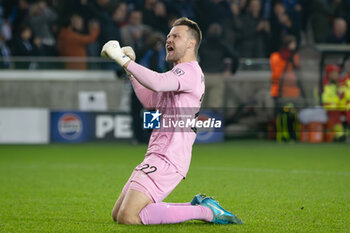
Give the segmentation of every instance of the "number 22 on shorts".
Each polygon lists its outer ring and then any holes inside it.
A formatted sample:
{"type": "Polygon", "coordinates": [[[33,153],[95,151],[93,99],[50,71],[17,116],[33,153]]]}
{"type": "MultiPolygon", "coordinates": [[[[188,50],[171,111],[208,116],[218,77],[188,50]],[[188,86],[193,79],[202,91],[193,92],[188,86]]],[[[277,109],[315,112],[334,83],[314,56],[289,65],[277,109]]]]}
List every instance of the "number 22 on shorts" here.
{"type": "Polygon", "coordinates": [[[140,170],[144,172],[145,174],[149,174],[154,172],[157,171],[157,167],[153,166],[151,166],[148,164],[143,164],[140,170]]]}

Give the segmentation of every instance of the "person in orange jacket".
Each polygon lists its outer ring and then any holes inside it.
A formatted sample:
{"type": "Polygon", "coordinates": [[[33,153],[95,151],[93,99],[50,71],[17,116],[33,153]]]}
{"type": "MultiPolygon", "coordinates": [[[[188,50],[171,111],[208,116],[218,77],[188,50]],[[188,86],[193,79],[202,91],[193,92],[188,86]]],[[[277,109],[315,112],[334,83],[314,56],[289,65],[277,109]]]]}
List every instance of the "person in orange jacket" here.
{"type": "MultiPolygon", "coordinates": [[[[89,34],[87,35],[81,34],[84,26],[84,22],[82,17],[76,14],[71,16],[69,26],[65,28],[62,28],[59,34],[57,43],[58,51],[61,56],[70,57],[86,57],[87,55],[86,49],[88,45],[96,41],[100,31],[98,22],[89,22],[89,34]]],[[[66,62],[66,69],[75,69],[84,70],[88,68],[86,62],[66,62]]]]}
{"type": "Polygon", "coordinates": [[[282,48],[279,51],[275,52],[270,55],[270,65],[272,73],[271,76],[271,81],[270,94],[273,98],[275,103],[275,109],[279,108],[279,101],[281,98],[296,99],[302,95],[304,98],[304,93],[302,88],[301,83],[296,74],[296,70],[300,68],[300,60],[299,56],[296,52],[297,42],[296,44],[296,39],[293,35],[288,35],[283,38],[282,48]]]}

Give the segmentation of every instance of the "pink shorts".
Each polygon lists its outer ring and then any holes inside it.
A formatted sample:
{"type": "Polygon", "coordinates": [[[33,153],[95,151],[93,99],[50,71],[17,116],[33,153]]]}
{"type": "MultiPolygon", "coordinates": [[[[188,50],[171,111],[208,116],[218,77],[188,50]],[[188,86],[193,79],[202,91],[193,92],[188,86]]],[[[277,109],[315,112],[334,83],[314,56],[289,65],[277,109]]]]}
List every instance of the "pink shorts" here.
{"type": "Polygon", "coordinates": [[[125,195],[128,190],[131,189],[139,191],[145,194],[155,203],[163,201],[180,182],[183,178],[170,163],[160,156],[155,154],[150,154],[152,155],[147,156],[143,162],[135,168],[131,176],[123,188],[122,193],[125,195]]]}

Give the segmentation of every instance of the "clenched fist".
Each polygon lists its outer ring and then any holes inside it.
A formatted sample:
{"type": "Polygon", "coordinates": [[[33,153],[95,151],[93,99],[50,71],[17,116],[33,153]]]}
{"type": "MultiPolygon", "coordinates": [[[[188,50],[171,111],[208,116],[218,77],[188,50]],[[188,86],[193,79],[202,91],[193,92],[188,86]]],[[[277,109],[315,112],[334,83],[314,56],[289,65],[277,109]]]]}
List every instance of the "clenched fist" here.
{"type": "Polygon", "coordinates": [[[136,60],[136,56],[134,50],[133,51],[132,47],[128,46],[124,47],[121,48],[124,54],[130,58],[130,59],[134,61],[136,60]]]}
{"type": "MultiPolygon", "coordinates": [[[[126,63],[131,60],[123,51],[123,49],[121,49],[118,41],[112,40],[111,40],[104,45],[101,51],[101,56],[103,57],[107,57],[111,59],[116,61],[119,65],[123,67],[125,64],[126,63]]],[[[129,49],[126,50],[129,51],[129,49]]]]}

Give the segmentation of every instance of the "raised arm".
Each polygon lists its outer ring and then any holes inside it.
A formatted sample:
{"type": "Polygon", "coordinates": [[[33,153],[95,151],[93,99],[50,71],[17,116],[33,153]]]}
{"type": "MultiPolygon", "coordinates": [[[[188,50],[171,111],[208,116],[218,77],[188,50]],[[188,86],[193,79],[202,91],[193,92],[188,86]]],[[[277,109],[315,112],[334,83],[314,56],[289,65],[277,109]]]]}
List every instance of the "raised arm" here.
{"type": "MultiPolygon", "coordinates": [[[[157,93],[150,90],[139,83],[134,77],[131,73],[124,68],[128,76],[133,87],[135,93],[137,97],[145,109],[155,109],[158,101],[158,95],[157,93]]],[[[121,48],[124,54],[134,61],[136,60],[136,55],[134,51],[130,46],[126,46],[126,47],[121,48]]]]}
{"type": "Polygon", "coordinates": [[[185,71],[179,68],[165,73],[158,73],[153,71],[138,64],[133,61],[128,57],[120,46],[118,41],[108,41],[103,47],[101,52],[101,56],[110,58],[117,62],[121,66],[123,67],[135,77],[140,84],[149,89],[155,92],[181,91],[187,92],[192,90],[191,82],[189,80],[191,79],[191,75],[187,76],[185,71]]]}
{"type": "Polygon", "coordinates": [[[179,90],[179,82],[175,74],[171,71],[164,73],[159,73],[155,72],[136,63],[132,61],[125,65],[126,68],[137,80],[139,82],[145,87],[155,92],[160,92],[175,91],[179,90]]]}
{"type": "Polygon", "coordinates": [[[130,80],[136,95],[139,100],[145,109],[154,109],[156,106],[158,98],[158,94],[157,93],[146,88],[142,85],[131,75],[129,75],[130,80]]]}

